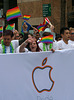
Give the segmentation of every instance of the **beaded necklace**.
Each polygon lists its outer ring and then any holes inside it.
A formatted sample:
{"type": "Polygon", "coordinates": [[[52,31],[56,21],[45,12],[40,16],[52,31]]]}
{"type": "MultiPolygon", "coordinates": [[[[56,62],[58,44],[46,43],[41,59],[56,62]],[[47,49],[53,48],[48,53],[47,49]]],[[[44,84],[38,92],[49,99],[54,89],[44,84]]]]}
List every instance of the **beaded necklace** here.
{"type": "MultiPolygon", "coordinates": [[[[3,48],[3,53],[6,53],[6,46],[4,44],[3,40],[1,40],[2,50],[3,48]]],[[[10,43],[10,53],[14,53],[14,49],[12,43],[10,43]]]]}
{"type": "MultiPolygon", "coordinates": [[[[43,51],[46,51],[45,45],[46,46],[44,42],[43,45],[43,51]]],[[[51,48],[52,50],[52,43],[50,43],[49,45],[49,49],[48,52],[51,48]]]]}

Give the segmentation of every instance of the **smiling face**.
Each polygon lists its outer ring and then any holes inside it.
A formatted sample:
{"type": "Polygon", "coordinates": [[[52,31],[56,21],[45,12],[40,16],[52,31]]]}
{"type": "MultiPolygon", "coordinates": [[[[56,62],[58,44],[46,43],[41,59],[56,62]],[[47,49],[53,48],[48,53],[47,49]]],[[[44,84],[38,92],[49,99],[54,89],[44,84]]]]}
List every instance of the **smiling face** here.
{"type": "Polygon", "coordinates": [[[3,36],[4,45],[7,46],[9,46],[11,42],[12,39],[10,35],[6,35],[8,36],[3,36]]]}
{"type": "Polygon", "coordinates": [[[32,52],[36,52],[37,46],[36,42],[34,40],[31,44],[30,42],[30,48],[32,52]]]}

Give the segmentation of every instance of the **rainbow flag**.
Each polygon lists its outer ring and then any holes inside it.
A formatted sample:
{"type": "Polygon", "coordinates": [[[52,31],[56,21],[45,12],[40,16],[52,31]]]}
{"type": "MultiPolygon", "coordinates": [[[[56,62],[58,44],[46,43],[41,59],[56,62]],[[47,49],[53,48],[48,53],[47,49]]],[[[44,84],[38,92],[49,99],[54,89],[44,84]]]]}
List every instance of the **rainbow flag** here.
{"type": "Polygon", "coordinates": [[[52,25],[48,18],[46,17],[44,20],[43,24],[46,25],[44,24],[48,24],[52,25]]]}
{"type": "Polygon", "coordinates": [[[3,26],[0,26],[0,33],[3,33],[3,26]]]}
{"type": "Polygon", "coordinates": [[[40,42],[47,43],[53,43],[53,35],[49,35],[49,36],[42,37],[38,42],[39,44],[40,42]]]}
{"type": "Polygon", "coordinates": [[[44,30],[46,25],[40,24],[37,28],[39,33],[44,30]]]}
{"type": "Polygon", "coordinates": [[[23,18],[25,20],[29,20],[31,16],[32,15],[24,15],[23,18]]]}
{"type": "Polygon", "coordinates": [[[20,11],[19,7],[17,7],[7,10],[6,14],[7,20],[7,21],[11,21],[10,20],[15,18],[20,17],[22,16],[20,11]]]}
{"type": "MultiPolygon", "coordinates": [[[[16,30],[15,29],[15,23],[9,25],[12,27],[12,31],[16,30]]],[[[8,24],[6,27],[6,31],[8,26],[8,24]]]]}

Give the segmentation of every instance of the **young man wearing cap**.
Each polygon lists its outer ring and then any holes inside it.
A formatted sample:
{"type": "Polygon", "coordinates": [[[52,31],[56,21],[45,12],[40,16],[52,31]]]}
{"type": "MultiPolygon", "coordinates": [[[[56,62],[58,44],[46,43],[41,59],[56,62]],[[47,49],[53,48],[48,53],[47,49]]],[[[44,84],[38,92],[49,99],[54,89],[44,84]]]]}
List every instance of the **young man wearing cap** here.
{"type": "MultiPolygon", "coordinates": [[[[53,51],[53,50],[57,50],[58,48],[57,48],[57,43],[56,42],[53,42],[52,47],[50,43],[39,43],[39,46],[42,51],[49,51],[52,50],[53,51]],[[52,50],[53,49],[53,50],[52,50]]],[[[53,33],[51,32],[50,28],[47,28],[44,31],[42,35],[42,37],[48,36],[51,35],[53,33]]]]}

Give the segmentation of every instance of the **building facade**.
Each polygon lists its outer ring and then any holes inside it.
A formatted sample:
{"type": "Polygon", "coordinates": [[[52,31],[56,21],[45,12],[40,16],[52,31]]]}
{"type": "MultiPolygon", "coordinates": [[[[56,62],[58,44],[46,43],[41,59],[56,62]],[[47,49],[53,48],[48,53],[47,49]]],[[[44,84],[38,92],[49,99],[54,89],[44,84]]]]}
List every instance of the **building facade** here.
{"type": "MultiPolygon", "coordinates": [[[[56,2],[53,0],[17,0],[17,3],[20,8],[22,12],[22,15],[28,14],[26,15],[31,15],[31,17],[28,22],[32,25],[39,25],[41,22],[42,24],[45,17],[43,17],[43,4],[51,4],[51,16],[47,16],[51,22],[55,27],[55,29],[58,33],[60,31],[57,31],[60,30],[61,25],[60,27],[61,23],[60,25],[61,11],[61,0],[56,0],[56,2]],[[58,30],[56,29],[58,28],[58,30]]],[[[23,21],[23,19],[19,18],[18,21],[19,29],[20,31],[20,27],[23,21]]]]}
{"type": "MultiPolygon", "coordinates": [[[[53,0],[17,0],[17,3],[20,8],[22,12],[22,15],[28,14],[26,15],[31,15],[31,17],[28,22],[32,25],[40,25],[38,24],[43,23],[44,18],[43,13],[43,4],[51,4],[51,16],[47,16],[51,22],[55,27],[55,31],[58,33],[60,32],[60,28],[65,26],[70,27],[74,27],[73,22],[74,24],[74,0],[55,0],[57,1],[53,0]]],[[[22,22],[23,22],[23,19],[19,18],[18,20],[18,24],[19,30],[20,30],[22,22]]]]}
{"type": "Polygon", "coordinates": [[[55,0],[57,1],[53,0],[0,0],[0,10],[3,9],[3,14],[2,19],[0,16],[0,23],[3,19],[5,24],[9,24],[15,22],[16,24],[16,30],[17,28],[20,32],[21,30],[21,26],[23,21],[24,21],[22,17],[21,17],[17,19],[17,18],[12,20],[8,22],[6,20],[6,12],[7,10],[17,6],[18,5],[21,11],[23,17],[23,15],[31,15],[31,17],[27,22],[34,26],[36,26],[40,24],[41,22],[42,24],[45,17],[43,14],[43,9],[46,9],[42,7],[44,6],[42,5],[51,5],[51,13],[52,14],[48,15],[47,16],[51,22],[55,27],[56,34],[57,33],[61,32],[60,31],[60,28],[66,26],[70,27],[74,27],[73,22],[74,24],[74,0],[55,0]]]}

